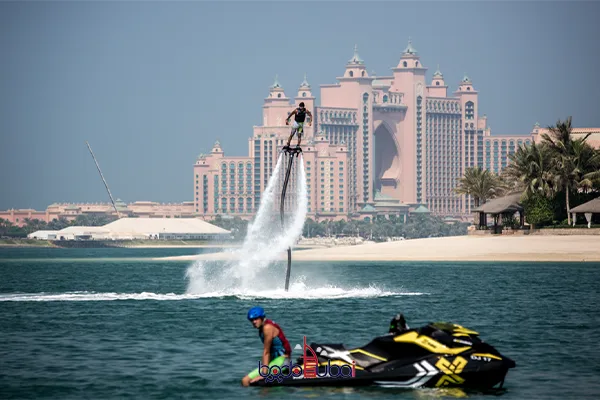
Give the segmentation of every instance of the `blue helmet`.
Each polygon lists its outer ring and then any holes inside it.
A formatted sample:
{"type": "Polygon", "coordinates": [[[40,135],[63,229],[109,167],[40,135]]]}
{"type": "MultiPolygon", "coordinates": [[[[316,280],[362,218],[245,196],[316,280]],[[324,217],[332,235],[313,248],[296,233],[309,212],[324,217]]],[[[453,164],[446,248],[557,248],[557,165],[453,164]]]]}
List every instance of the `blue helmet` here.
{"type": "Polygon", "coordinates": [[[258,306],[250,309],[247,316],[248,320],[256,319],[257,318],[264,318],[265,316],[265,312],[263,308],[258,306]]]}

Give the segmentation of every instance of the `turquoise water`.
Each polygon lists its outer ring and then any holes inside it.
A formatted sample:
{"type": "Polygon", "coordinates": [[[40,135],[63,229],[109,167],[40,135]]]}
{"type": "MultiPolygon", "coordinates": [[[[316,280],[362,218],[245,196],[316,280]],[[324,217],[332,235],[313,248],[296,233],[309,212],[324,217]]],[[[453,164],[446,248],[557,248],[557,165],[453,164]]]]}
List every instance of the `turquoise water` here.
{"type": "MultiPolygon", "coordinates": [[[[342,342],[350,346],[359,346],[385,331],[393,314],[404,312],[411,327],[439,320],[452,321],[480,332],[482,338],[516,361],[517,367],[509,372],[501,398],[510,399],[600,398],[600,311],[600,263],[439,263],[415,262],[387,263],[295,263],[292,273],[293,287],[289,294],[274,286],[252,288],[244,294],[186,294],[188,262],[160,262],[149,258],[199,253],[199,249],[0,249],[0,398],[53,398],[57,399],[160,398],[307,398],[380,399],[451,398],[462,394],[454,391],[424,390],[325,388],[244,388],[238,385],[243,375],[255,367],[263,349],[256,332],[244,317],[248,307],[259,304],[266,308],[269,317],[281,324],[293,348],[306,335],[308,341],[342,342]]],[[[263,274],[283,283],[284,269],[277,264],[263,274]]],[[[486,394],[466,393],[467,398],[490,398],[486,394]]]]}

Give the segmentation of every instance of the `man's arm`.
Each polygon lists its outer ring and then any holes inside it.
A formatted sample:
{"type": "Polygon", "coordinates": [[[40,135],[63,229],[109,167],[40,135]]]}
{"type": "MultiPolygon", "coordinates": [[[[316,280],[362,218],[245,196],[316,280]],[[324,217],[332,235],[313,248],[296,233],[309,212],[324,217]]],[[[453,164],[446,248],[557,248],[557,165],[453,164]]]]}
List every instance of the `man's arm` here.
{"type": "Polygon", "coordinates": [[[290,123],[289,122],[289,119],[294,115],[296,114],[296,109],[294,109],[288,116],[286,119],[286,124],[290,123]]]}
{"type": "Polygon", "coordinates": [[[310,119],[308,123],[309,127],[312,124],[313,118],[311,113],[307,108],[306,112],[307,114],[310,119]]]}
{"type": "Polygon", "coordinates": [[[268,366],[270,362],[270,350],[275,333],[275,327],[271,325],[268,325],[263,328],[264,340],[264,346],[262,363],[268,366]]]}

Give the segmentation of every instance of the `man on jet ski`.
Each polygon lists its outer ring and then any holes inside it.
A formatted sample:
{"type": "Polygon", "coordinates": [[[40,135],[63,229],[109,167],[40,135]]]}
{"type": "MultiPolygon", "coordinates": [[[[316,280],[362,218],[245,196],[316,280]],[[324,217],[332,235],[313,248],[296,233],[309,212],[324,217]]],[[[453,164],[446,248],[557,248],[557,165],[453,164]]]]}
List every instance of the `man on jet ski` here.
{"type": "MultiPolygon", "coordinates": [[[[247,318],[259,332],[259,336],[264,344],[263,357],[262,356],[263,374],[267,374],[270,367],[277,366],[281,367],[285,365],[289,365],[288,361],[291,356],[291,347],[281,327],[276,323],[266,318],[264,309],[260,307],[253,307],[248,311],[247,318]]],[[[253,382],[264,378],[259,373],[258,367],[242,379],[242,386],[248,386],[253,382]]]]}

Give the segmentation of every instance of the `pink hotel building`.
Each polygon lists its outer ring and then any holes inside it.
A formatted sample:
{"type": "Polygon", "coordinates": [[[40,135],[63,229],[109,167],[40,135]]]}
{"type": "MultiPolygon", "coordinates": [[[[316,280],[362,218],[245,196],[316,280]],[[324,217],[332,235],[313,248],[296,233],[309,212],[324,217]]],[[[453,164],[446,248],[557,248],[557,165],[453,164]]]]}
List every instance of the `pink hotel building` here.
{"type": "MultiPolygon", "coordinates": [[[[263,124],[254,128],[253,136],[248,140],[248,157],[226,157],[218,141],[209,154],[200,154],[194,165],[194,201],[175,204],[161,204],[144,201],[127,204],[116,201],[121,213],[143,217],[198,217],[209,220],[217,214],[237,215],[248,219],[255,213],[277,159],[278,153],[289,135],[290,127],[285,125],[285,119],[292,108],[302,100],[312,112],[315,119],[312,127],[306,127],[303,142],[304,160],[309,191],[309,217],[318,220],[396,215],[405,216],[410,212],[430,212],[438,216],[467,217],[473,204],[468,197],[455,195],[452,190],[467,167],[478,166],[497,173],[506,167],[510,156],[522,143],[539,142],[547,129],[536,124],[530,133],[521,135],[492,135],[485,116],[479,116],[478,93],[467,75],[459,82],[457,90],[450,94],[442,73],[437,68],[430,82],[426,82],[424,67],[410,40],[391,76],[369,75],[363,61],[355,50],[337,84],[321,85],[321,105],[317,105],[305,76],[292,102],[276,79],[263,103],[263,124]]],[[[61,217],[73,219],[80,214],[115,214],[111,204],[63,204],[51,204],[45,212],[27,209],[0,211],[0,217],[21,226],[27,218],[49,221],[61,217]]],[[[600,128],[573,128],[573,136],[578,137],[591,132],[587,142],[600,149],[600,128]]]]}
{"type": "Polygon", "coordinates": [[[458,179],[468,167],[478,166],[497,172],[502,170],[519,144],[531,143],[537,132],[523,135],[492,136],[485,116],[479,116],[478,92],[467,75],[459,82],[458,89],[450,94],[442,73],[437,68],[430,83],[426,82],[425,68],[410,40],[391,76],[375,76],[369,74],[355,47],[354,56],[347,62],[343,76],[337,78],[338,83],[321,85],[321,105],[317,105],[305,76],[292,102],[276,79],[263,103],[263,124],[253,128],[254,132],[248,143],[249,157],[226,157],[219,143],[215,143],[210,153],[199,155],[194,166],[194,208],[198,215],[232,214],[247,217],[255,212],[281,149],[291,130],[284,123],[291,109],[302,101],[314,113],[313,127],[306,127],[303,142],[304,159],[309,190],[309,217],[319,220],[394,214],[402,216],[415,209],[425,210],[440,216],[466,217],[473,205],[470,198],[452,193],[458,179]]]}

